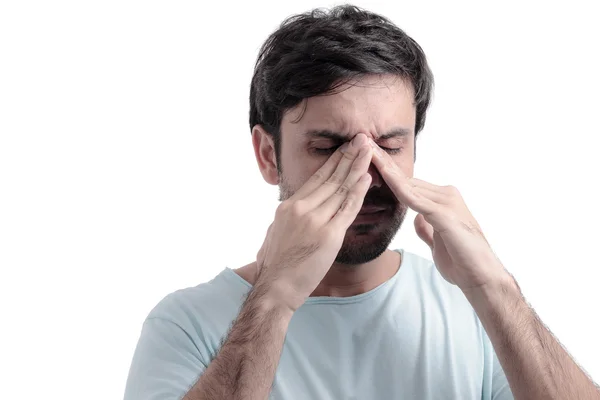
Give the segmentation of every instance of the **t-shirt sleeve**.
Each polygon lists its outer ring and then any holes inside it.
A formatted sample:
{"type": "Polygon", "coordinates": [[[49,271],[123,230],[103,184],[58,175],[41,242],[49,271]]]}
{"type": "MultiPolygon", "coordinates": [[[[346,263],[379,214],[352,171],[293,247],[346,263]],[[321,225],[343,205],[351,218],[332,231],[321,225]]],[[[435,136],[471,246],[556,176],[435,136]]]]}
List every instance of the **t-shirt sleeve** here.
{"type": "Polygon", "coordinates": [[[197,381],[206,368],[207,364],[193,340],[182,327],[167,319],[150,317],[143,324],[141,335],[135,350],[126,384],[124,400],[181,400],[188,391],[197,381]]]}
{"type": "Polygon", "coordinates": [[[514,397],[509,386],[506,376],[504,372],[498,359],[495,351],[493,351],[492,376],[492,400],[514,400],[514,397]]]}

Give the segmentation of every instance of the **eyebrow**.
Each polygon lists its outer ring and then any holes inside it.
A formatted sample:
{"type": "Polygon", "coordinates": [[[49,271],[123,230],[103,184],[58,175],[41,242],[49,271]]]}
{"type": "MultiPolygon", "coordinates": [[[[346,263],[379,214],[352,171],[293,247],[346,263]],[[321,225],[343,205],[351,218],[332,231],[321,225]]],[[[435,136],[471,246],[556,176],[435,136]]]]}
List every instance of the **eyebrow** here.
{"type": "MultiPolygon", "coordinates": [[[[349,134],[345,134],[324,129],[326,130],[310,130],[305,133],[308,136],[314,138],[323,138],[330,139],[335,141],[342,142],[347,140],[352,136],[349,134]]],[[[375,140],[383,140],[398,137],[406,137],[412,135],[412,129],[398,127],[393,129],[383,134],[378,136],[375,140]]]]}

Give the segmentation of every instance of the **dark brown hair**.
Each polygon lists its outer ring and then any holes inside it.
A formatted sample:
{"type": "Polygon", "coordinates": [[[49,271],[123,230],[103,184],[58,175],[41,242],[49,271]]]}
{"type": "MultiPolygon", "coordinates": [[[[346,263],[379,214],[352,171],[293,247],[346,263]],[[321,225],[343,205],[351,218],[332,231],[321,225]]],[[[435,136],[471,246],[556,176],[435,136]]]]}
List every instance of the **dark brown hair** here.
{"type": "Polygon", "coordinates": [[[274,33],[270,35],[261,48],[256,62],[250,90],[250,130],[258,123],[273,137],[279,165],[279,157],[281,138],[280,127],[284,112],[310,97],[331,93],[344,84],[366,74],[395,74],[411,82],[415,96],[416,117],[415,136],[423,129],[434,86],[434,80],[423,51],[416,42],[387,18],[351,5],[343,5],[329,9],[317,9],[287,18],[274,33]]]}

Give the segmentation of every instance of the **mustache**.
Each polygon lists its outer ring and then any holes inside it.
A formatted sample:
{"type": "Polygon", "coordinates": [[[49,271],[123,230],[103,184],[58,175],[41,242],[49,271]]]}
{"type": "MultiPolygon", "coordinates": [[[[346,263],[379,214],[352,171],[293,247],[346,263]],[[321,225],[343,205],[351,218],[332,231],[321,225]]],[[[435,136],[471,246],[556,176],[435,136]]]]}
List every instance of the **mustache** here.
{"type": "Polygon", "coordinates": [[[386,192],[379,190],[372,190],[366,194],[363,202],[363,206],[391,207],[395,206],[399,203],[391,191],[386,192]]]}

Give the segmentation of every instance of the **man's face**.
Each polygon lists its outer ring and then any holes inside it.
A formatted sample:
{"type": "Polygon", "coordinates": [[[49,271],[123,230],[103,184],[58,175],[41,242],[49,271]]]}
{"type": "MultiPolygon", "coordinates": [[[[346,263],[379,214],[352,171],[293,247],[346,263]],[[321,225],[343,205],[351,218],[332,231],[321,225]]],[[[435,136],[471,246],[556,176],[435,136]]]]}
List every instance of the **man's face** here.
{"type": "MultiPolygon", "coordinates": [[[[407,176],[413,177],[414,155],[414,132],[416,112],[412,86],[396,76],[366,76],[352,86],[346,86],[340,93],[310,98],[285,114],[281,126],[281,159],[279,179],[280,201],[289,198],[319,169],[339,146],[359,133],[363,133],[374,140],[383,150],[387,151],[407,176]]],[[[388,247],[403,221],[407,210],[406,206],[399,203],[372,163],[368,171],[372,177],[372,183],[365,197],[361,212],[347,231],[336,262],[350,265],[368,262],[382,254],[388,247]]]]}

